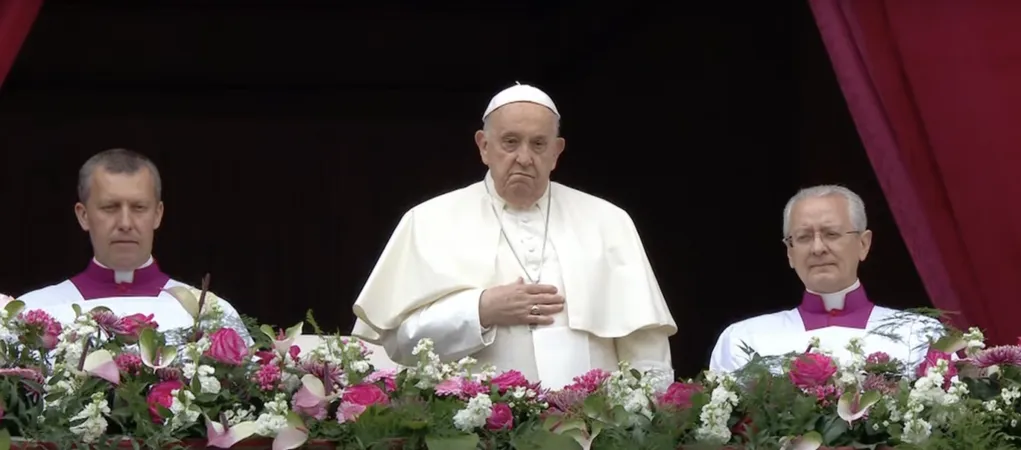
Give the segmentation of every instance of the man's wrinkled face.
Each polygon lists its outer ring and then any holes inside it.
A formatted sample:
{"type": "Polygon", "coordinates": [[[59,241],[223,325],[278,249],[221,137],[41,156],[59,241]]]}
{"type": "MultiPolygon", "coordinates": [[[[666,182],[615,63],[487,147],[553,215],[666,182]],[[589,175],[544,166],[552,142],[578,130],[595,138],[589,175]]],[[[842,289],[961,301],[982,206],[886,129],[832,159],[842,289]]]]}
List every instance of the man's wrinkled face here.
{"type": "Polygon", "coordinates": [[[142,169],[132,174],[123,173],[113,174],[100,167],[91,176],[90,191],[85,203],[77,203],[74,208],[82,230],[88,231],[96,259],[103,265],[116,270],[134,270],[146,262],[151,255],[155,230],[159,227],[163,212],[163,203],[157,199],[154,179],[148,169],[142,169]]]}
{"type": "Polygon", "coordinates": [[[806,198],[796,202],[792,208],[787,250],[789,263],[809,290],[820,293],[836,292],[853,284],[856,279],[859,262],[864,261],[869,251],[871,243],[871,230],[856,230],[851,221],[848,202],[842,195],[831,196],[806,198]]]}
{"type": "Polygon", "coordinates": [[[551,172],[555,169],[558,158],[565,146],[565,139],[558,137],[557,117],[550,109],[534,103],[518,102],[505,105],[492,112],[488,120],[488,130],[478,131],[475,137],[483,162],[489,167],[497,192],[505,201],[518,208],[528,208],[541,197],[548,185],[551,172]]]}

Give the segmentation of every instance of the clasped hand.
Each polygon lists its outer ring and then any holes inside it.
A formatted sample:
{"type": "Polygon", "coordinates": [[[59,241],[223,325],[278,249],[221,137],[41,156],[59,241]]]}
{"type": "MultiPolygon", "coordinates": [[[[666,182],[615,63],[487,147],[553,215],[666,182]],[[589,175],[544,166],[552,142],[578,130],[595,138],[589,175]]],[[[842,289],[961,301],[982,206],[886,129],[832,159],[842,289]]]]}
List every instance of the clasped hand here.
{"type": "Polygon", "coordinates": [[[497,325],[501,326],[534,324],[539,325],[549,325],[553,323],[552,315],[563,311],[565,299],[559,294],[556,286],[537,284],[525,284],[521,277],[515,282],[510,284],[498,286],[485,290],[481,296],[479,308],[480,323],[485,328],[497,325]],[[533,306],[538,307],[533,312],[533,306]]]}

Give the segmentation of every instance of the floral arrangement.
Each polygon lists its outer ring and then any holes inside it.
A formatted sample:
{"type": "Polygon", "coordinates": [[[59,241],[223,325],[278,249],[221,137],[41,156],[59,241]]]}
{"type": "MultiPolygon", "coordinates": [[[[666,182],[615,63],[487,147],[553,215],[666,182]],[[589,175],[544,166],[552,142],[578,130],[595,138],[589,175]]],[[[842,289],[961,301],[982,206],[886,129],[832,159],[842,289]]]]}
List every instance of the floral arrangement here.
{"type": "Polygon", "coordinates": [[[931,346],[927,358],[915,368],[881,353],[865,354],[860,340],[847,342],[849,357],[837,358],[812,341],[806,351],[771,359],[755,356],[743,370],[728,374],[705,372],[696,378],[674,382],[664,391],[657,390],[658,382],[624,362],[613,372],[594,370],[576,377],[571,385],[551,391],[513,370],[498,372],[468,357],[456,362],[442,362],[427,339],[415,347],[416,365],[395,370],[377,370],[370,362],[368,348],[358,340],[323,333],[312,317],[287,328],[251,324],[255,343],[246,342],[237,331],[223,325],[217,297],[205,289],[174,288],[170,291],[194,317],[194,327],[176,331],[186,337],[172,346],[151,315],[118,316],[103,307],[84,312],[76,305],[72,323],[58,323],[42,310],[27,310],[21,301],[0,298],[0,448],[254,448],[291,449],[305,446],[345,449],[662,449],[691,448],[802,449],[832,448],[981,449],[1017,448],[1021,430],[1021,346],[986,347],[981,331],[951,332],[931,346]],[[294,342],[308,325],[322,339],[316,348],[299,349],[294,342]]]}

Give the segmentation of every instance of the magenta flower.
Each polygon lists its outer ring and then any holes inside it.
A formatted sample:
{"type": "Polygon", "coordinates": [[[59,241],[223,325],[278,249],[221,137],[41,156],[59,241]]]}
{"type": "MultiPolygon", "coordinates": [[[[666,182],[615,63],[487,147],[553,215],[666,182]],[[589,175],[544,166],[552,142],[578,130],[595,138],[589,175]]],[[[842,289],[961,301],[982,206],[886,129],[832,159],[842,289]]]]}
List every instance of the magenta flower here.
{"type": "Polygon", "coordinates": [[[980,368],[987,368],[993,366],[1006,365],[1021,366],[1021,346],[1013,345],[1002,346],[994,347],[981,351],[972,358],[973,363],[980,368]]]}

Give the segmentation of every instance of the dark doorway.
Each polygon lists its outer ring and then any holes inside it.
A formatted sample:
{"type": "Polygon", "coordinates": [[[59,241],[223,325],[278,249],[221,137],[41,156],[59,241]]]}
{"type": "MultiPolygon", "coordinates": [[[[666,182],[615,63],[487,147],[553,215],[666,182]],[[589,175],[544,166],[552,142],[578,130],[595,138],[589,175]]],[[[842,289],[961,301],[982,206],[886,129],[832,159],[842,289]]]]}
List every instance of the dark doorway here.
{"type": "Polygon", "coordinates": [[[846,184],[865,198],[876,244],[861,276],[875,302],[895,307],[926,306],[928,301],[859,141],[806,3],[736,12],[732,5],[686,9],[664,4],[530,2],[463,9],[432,9],[399,2],[356,7],[323,6],[324,2],[144,2],[117,6],[47,1],[0,95],[4,261],[0,291],[17,294],[60,280],[84,268],[91,252],[72,215],[77,167],[91,154],[110,147],[132,148],[153,157],[163,173],[166,217],[157,238],[156,257],[173,277],[197,284],[204,273],[212,272],[213,288],[243,312],[282,326],[299,321],[311,308],[322,326],[347,332],[353,322],[350,306],[396,223],[406,209],[430,197],[480,179],[485,172],[471,140],[489,96],[516,81],[538,85],[552,95],[562,113],[568,145],[554,179],[611,201],[631,212],[681,330],[672,341],[677,374],[689,377],[705,366],[718,333],[731,321],[797,304],[802,285],[788,267],[780,239],[783,203],[800,187],[821,182],[846,184]]]}

